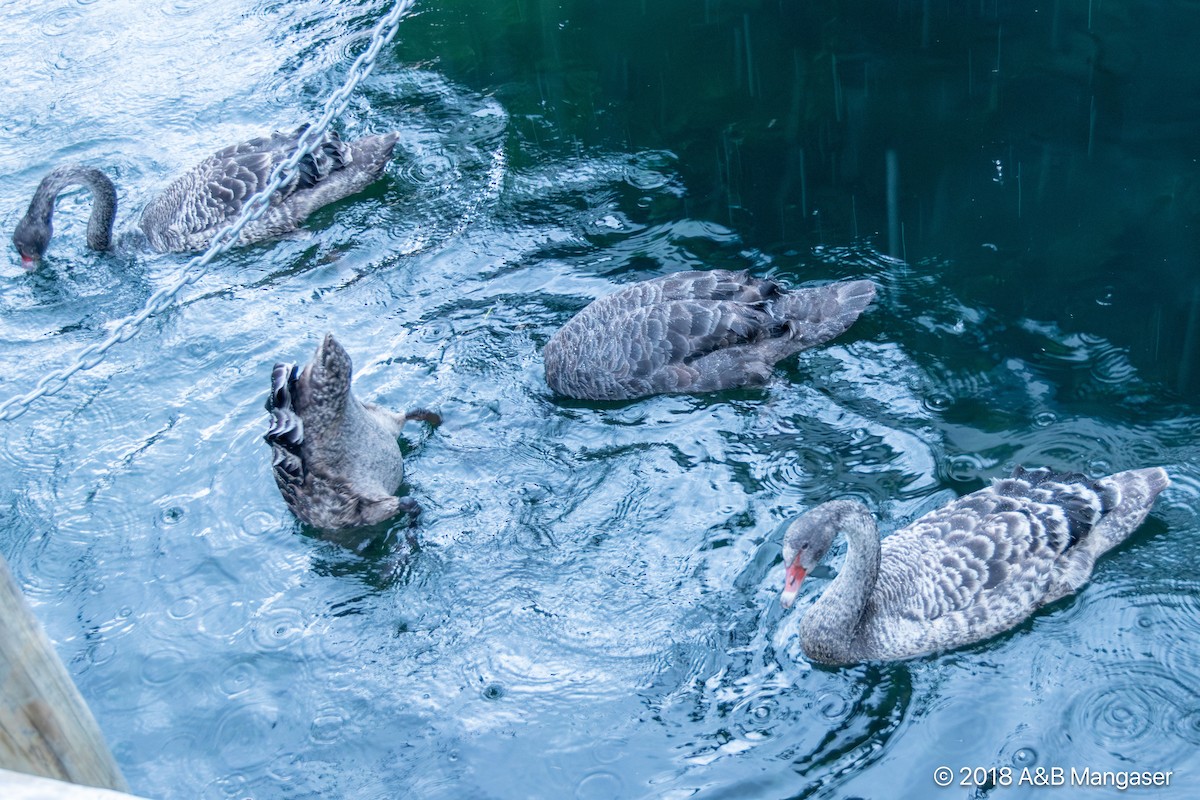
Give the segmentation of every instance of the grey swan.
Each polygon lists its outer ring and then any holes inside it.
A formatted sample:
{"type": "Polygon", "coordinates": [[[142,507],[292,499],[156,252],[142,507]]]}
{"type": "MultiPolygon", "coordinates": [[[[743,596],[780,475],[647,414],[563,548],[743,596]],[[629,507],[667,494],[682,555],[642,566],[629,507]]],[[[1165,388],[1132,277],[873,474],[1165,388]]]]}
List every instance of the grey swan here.
{"type": "Polygon", "coordinates": [[[333,531],[379,523],[405,512],[414,519],[419,509],[413,501],[394,496],[403,479],[403,457],[397,441],[404,424],[412,418],[435,426],[442,422],[438,414],[421,408],[400,414],[371,403],[363,403],[352,393],[352,359],[331,334],[326,334],[311,362],[303,367],[278,362],[273,368],[271,392],[266,402],[271,424],[265,438],[272,451],[272,473],[289,508],[300,520],[318,529],[333,531]]]}
{"type": "MultiPolygon", "coordinates": [[[[178,177],[144,208],[139,227],[150,249],[161,252],[179,252],[205,249],[219,231],[241,213],[244,203],[265,186],[272,170],[293,153],[306,124],[289,133],[277,132],[222,149],[178,177]]],[[[238,244],[246,244],[295,230],[317,209],[362,190],[378,178],[391,157],[398,134],[390,133],[343,142],[336,132],[329,131],[310,155],[301,160],[297,171],[273,195],[265,215],[242,230],[238,244]]],[[[55,168],[38,185],[25,216],[17,224],[13,238],[25,269],[33,269],[46,251],[51,238],[55,199],[64,188],[74,185],[88,186],[93,196],[87,231],[87,246],[94,250],[107,250],[111,246],[117,199],[112,181],[98,169],[72,164],[55,168]]]]}
{"type": "Polygon", "coordinates": [[[628,400],[664,393],[700,393],[766,383],[776,363],[797,352],[832,339],[849,328],[875,296],[875,285],[866,279],[787,291],[775,281],[755,278],[743,271],[710,270],[681,272],[632,284],[589,304],[552,336],[543,349],[545,379],[552,390],[566,397],[584,400],[628,400]]]}
{"type": "Polygon", "coordinates": [[[1092,481],[1081,474],[1017,468],[1012,475],[929,513],[880,541],[873,516],[859,500],[828,501],[799,516],[787,529],[783,550],[786,574],[781,603],[790,608],[806,574],[820,561],[839,532],[846,536],[848,553],[838,575],[806,612],[800,628],[801,648],[811,661],[831,665],[906,659],[977,642],[1012,628],[1041,607],[1079,590],[1089,579],[1098,557],[1127,538],[1145,519],[1159,493],[1171,483],[1162,468],[1131,469],[1092,481]]]}

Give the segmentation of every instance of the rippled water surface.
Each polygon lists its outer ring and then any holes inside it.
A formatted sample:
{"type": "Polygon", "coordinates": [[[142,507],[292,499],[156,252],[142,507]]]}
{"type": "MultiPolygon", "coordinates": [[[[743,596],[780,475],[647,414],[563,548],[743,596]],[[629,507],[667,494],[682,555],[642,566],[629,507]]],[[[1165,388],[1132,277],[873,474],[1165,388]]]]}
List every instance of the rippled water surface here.
{"type": "MultiPolygon", "coordinates": [[[[97,718],[136,794],[158,798],[705,798],[932,797],[935,766],[1174,770],[1173,783],[1153,797],[1194,797],[1200,790],[1200,451],[1197,447],[1200,327],[1195,141],[1200,141],[1200,69],[1188,59],[1197,28],[1187,4],[1061,4],[1028,10],[830,3],[556,3],[421,2],[337,126],[345,136],[398,130],[397,157],[380,183],[314,216],[301,234],[223,256],[181,302],[61,393],[0,428],[0,547],[97,718]],[[809,666],[796,642],[800,614],[826,584],[815,579],[792,614],[778,608],[780,523],[814,503],[850,494],[870,502],[889,530],[1019,464],[1104,472],[1163,464],[1175,480],[1145,526],[1100,563],[1088,587],[993,642],[913,662],[829,670],[809,666]],[[793,284],[868,276],[881,287],[876,304],[845,337],[786,362],[768,388],[617,404],[561,402],[542,383],[540,347],[578,308],[624,283],[684,268],[746,268],[793,284]],[[325,538],[294,522],[270,477],[263,405],[274,361],[307,359],[325,331],[334,331],[355,359],[359,394],[391,406],[438,408],[442,428],[406,431],[407,490],[426,510],[420,524],[325,538]]],[[[47,1],[1,5],[0,219],[7,238],[43,173],[69,159],[104,168],[118,181],[121,227],[175,174],[225,144],[305,121],[340,82],[386,2],[47,1]]],[[[49,258],[27,275],[10,247],[0,267],[0,392],[22,393],[170,282],[184,257],[85,250],[86,192],[61,199],[49,258]]],[[[944,789],[946,797],[1029,797],[1028,786],[944,789]]]]}

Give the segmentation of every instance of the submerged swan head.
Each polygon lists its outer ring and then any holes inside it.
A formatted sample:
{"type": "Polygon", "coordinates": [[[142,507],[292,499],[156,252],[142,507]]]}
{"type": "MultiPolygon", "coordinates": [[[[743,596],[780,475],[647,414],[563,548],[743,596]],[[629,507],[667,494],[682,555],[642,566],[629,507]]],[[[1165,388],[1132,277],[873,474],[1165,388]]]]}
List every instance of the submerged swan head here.
{"type": "Polygon", "coordinates": [[[861,502],[854,500],[834,500],[819,505],[797,517],[789,526],[784,536],[783,557],[786,568],[784,589],[780,597],[781,606],[789,609],[794,603],[802,582],[808,573],[822,561],[839,532],[874,530],[874,522],[869,511],[861,502]]]}
{"type": "Polygon", "coordinates": [[[27,271],[35,268],[47,249],[53,232],[52,225],[49,219],[45,220],[27,215],[19,221],[13,235],[12,240],[21,258],[22,265],[27,271]]]}

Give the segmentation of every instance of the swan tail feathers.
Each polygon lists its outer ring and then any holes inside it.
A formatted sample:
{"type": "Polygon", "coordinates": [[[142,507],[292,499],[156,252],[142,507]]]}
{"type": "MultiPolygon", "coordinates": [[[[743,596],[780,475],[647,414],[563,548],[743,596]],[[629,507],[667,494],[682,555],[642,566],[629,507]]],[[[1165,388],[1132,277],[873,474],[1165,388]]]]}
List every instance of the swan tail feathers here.
{"type": "Polygon", "coordinates": [[[1144,522],[1160,493],[1170,485],[1169,475],[1161,466],[1120,472],[1099,480],[1097,484],[1113,504],[1098,524],[1093,534],[1100,553],[1110,549],[1123,541],[1144,522]]]}
{"type": "Polygon", "coordinates": [[[804,349],[822,344],[842,334],[851,327],[875,297],[877,287],[869,279],[835,283],[785,292],[770,302],[770,313],[779,324],[780,332],[788,334],[783,339],[787,344],[781,358],[804,349]]]}
{"type": "Polygon", "coordinates": [[[776,306],[776,315],[788,321],[794,335],[808,347],[827,341],[839,335],[849,329],[875,297],[876,287],[869,279],[828,284],[824,286],[797,290],[787,293],[776,306]]]}

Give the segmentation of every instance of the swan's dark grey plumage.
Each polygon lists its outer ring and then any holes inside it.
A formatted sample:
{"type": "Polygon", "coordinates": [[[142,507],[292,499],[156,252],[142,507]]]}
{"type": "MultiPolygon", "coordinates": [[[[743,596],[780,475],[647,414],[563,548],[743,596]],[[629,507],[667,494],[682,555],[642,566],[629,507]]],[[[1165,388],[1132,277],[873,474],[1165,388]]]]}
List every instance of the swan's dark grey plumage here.
{"type": "Polygon", "coordinates": [[[1040,607],[1077,591],[1089,580],[1096,558],[1121,542],[1144,521],[1158,494],[1170,484],[1167,474],[1161,467],[1126,471],[1092,481],[1079,474],[1017,469],[1012,476],[927,514],[880,541],[874,519],[864,505],[854,500],[829,501],[796,518],[785,535],[784,556],[789,571],[782,601],[790,606],[806,572],[818,563],[839,531],[847,537],[847,556],[838,576],[809,609],[801,625],[801,646],[811,660],[831,664],[903,659],[977,642],[1015,626],[1040,607]]]}
{"type": "MultiPolygon", "coordinates": [[[[144,208],[139,227],[152,249],[162,252],[178,252],[207,248],[216,233],[240,214],[246,201],[265,186],[272,170],[291,155],[307,125],[288,133],[277,133],[224,148],[178,177],[144,208]]],[[[294,175],[277,190],[263,216],[243,229],[238,242],[244,244],[289,232],[299,227],[314,210],[359,191],[377,179],[390,158],[398,136],[392,133],[346,142],[330,130],[311,154],[302,159],[294,175]]],[[[116,193],[110,180],[96,169],[67,164],[54,170],[42,181],[12,238],[26,267],[31,267],[44,253],[51,237],[54,202],[59,192],[68,185],[83,184],[92,189],[93,203],[88,232],[88,246],[94,249],[108,249],[116,210],[116,193]]]]}
{"type": "Polygon", "coordinates": [[[276,364],[273,370],[271,391],[267,403],[271,424],[264,438],[271,447],[273,475],[290,509],[301,520],[320,529],[335,530],[373,524],[389,519],[407,508],[413,514],[416,505],[394,496],[403,479],[403,460],[397,439],[407,419],[419,419],[435,425],[441,421],[435,413],[418,409],[405,414],[393,412],[372,403],[361,403],[351,391],[352,365],[349,355],[329,333],[319,346],[313,360],[302,369],[292,364],[276,364]]]}
{"type": "Polygon", "coordinates": [[[774,281],[755,278],[744,272],[711,270],[683,272],[635,283],[590,304],[553,335],[543,351],[547,384],[557,393],[572,398],[594,400],[624,400],[662,393],[697,393],[765,383],[777,361],[843,333],[874,298],[875,284],[865,280],[787,291],[774,281]]]}

